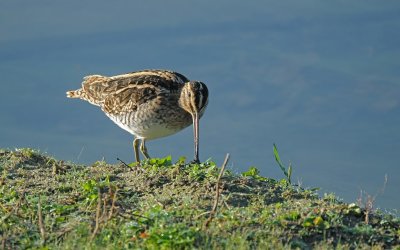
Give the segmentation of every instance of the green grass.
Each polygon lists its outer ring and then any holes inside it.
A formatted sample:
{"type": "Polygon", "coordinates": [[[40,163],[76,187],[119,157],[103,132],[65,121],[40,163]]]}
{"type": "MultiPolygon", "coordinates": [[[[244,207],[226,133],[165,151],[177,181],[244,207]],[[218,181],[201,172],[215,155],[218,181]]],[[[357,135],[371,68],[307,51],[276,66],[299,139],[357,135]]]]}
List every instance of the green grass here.
{"type": "Polygon", "coordinates": [[[222,190],[216,214],[206,228],[205,223],[209,218],[215,197],[215,190],[220,167],[211,161],[198,164],[187,164],[182,157],[176,163],[169,157],[161,159],[152,159],[144,163],[142,168],[129,167],[123,164],[112,165],[99,161],[87,166],[60,161],[30,149],[21,149],[13,151],[0,150],[0,249],[30,248],[39,249],[120,249],[129,248],[152,249],[278,249],[282,248],[351,249],[400,249],[400,218],[375,211],[369,214],[369,223],[365,224],[365,210],[354,204],[341,203],[332,193],[321,198],[313,191],[291,185],[289,172],[281,181],[261,176],[255,167],[241,174],[235,174],[227,170],[221,179],[222,190]]]}

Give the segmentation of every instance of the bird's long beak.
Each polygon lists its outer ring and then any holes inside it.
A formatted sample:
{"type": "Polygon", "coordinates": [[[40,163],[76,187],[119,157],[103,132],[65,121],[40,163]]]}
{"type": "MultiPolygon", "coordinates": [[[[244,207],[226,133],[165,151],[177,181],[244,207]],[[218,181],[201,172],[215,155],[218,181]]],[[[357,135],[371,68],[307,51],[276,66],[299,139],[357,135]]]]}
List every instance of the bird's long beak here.
{"type": "Polygon", "coordinates": [[[194,163],[200,163],[199,158],[199,117],[197,112],[196,112],[192,114],[193,122],[194,141],[194,163]]]}

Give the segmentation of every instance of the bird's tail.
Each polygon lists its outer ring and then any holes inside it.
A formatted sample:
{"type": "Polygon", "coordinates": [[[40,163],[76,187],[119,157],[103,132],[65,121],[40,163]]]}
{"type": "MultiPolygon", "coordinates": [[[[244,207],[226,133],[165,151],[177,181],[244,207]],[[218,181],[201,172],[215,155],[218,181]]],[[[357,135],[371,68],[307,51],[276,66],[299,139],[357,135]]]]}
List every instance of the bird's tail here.
{"type": "Polygon", "coordinates": [[[78,90],[67,91],[66,94],[68,98],[81,98],[82,94],[82,89],[78,89],[78,90]]]}

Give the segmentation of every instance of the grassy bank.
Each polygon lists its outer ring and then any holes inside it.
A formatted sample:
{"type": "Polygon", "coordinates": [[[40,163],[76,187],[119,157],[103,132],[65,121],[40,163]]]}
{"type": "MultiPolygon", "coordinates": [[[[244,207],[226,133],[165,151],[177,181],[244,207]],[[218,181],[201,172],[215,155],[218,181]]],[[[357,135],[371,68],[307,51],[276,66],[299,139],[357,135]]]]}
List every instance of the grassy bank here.
{"type": "Polygon", "coordinates": [[[285,179],[279,181],[259,176],[256,169],[252,169],[243,174],[233,174],[227,169],[219,180],[220,167],[210,161],[199,164],[186,164],[183,158],[174,163],[170,158],[148,160],[141,169],[121,164],[111,165],[101,161],[86,166],[61,161],[29,149],[21,149],[16,151],[0,150],[0,249],[29,248],[97,249],[102,248],[112,249],[131,248],[158,249],[208,249],[212,248],[231,249],[322,248],[363,249],[400,248],[400,218],[368,210],[368,223],[366,223],[366,210],[354,204],[341,203],[333,194],[320,198],[311,190],[306,190],[293,186],[285,179]],[[215,192],[218,186],[220,193],[215,192]]]}

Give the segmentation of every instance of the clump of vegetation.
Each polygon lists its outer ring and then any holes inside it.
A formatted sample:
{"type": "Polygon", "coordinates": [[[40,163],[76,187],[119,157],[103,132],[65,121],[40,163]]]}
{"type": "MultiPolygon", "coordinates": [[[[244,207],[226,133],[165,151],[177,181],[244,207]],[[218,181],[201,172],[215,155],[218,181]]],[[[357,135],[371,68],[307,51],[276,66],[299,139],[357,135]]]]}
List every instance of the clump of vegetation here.
{"type": "Polygon", "coordinates": [[[281,170],[286,177],[286,178],[290,185],[291,184],[292,184],[291,180],[292,172],[292,166],[290,162],[288,166],[289,167],[285,167],[280,158],[278,150],[276,144],[273,144],[273,153],[276,161],[281,170]]]}
{"type": "Polygon", "coordinates": [[[331,248],[352,249],[356,248],[377,249],[400,248],[400,218],[375,211],[368,211],[369,222],[365,223],[365,209],[355,204],[341,203],[333,194],[319,198],[314,191],[291,186],[289,173],[284,180],[275,180],[261,176],[255,167],[241,174],[235,174],[230,171],[224,171],[212,161],[196,164],[188,164],[183,157],[176,162],[169,157],[144,161],[141,168],[133,167],[123,164],[109,164],[103,161],[96,162],[89,166],[79,165],[58,160],[30,149],[0,150],[0,249],[30,248],[57,249],[97,248],[188,249],[224,249],[331,248]],[[217,196],[218,210],[212,211],[217,196]]]}

